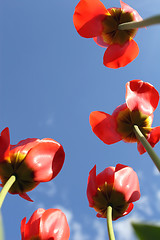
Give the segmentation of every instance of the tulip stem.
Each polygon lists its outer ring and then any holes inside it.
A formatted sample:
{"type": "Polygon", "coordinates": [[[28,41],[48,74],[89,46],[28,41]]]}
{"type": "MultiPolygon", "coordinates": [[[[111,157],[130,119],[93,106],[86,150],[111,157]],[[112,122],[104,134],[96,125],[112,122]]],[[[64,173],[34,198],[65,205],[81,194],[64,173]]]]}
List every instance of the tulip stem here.
{"type": "Polygon", "coordinates": [[[134,131],[136,135],[136,136],[138,139],[142,144],[145,149],[153,161],[159,171],[160,171],[160,160],[159,158],[149,143],[142,133],[137,125],[134,125],[134,131]]]}
{"type": "Polygon", "coordinates": [[[113,207],[109,206],[107,208],[107,224],[108,232],[109,240],[115,240],[114,231],[113,232],[112,218],[112,208],[113,207]]]}
{"type": "Polygon", "coordinates": [[[16,177],[13,175],[12,175],[5,184],[2,189],[0,193],[0,207],[1,209],[4,200],[9,190],[16,180],[16,177]]]}
{"type": "Polygon", "coordinates": [[[140,21],[133,21],[125,23],[119,24],[118,29],[121,30],[128,30],[138,28],[140,28],[156,24],[160,24],[160,15],[155,15],[157,16],[150,17],[140,21]]]}

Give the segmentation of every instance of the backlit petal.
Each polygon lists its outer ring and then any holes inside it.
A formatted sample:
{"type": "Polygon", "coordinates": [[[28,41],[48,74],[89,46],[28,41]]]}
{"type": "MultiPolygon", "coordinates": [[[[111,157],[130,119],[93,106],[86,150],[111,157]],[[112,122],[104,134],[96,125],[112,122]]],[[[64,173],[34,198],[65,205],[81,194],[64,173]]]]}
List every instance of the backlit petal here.
{"type": "Polygon", "coordinates": [[[58,174],[62,167],[64,162],[65,155],[62,145],[52,139],[47,138],[49,139],[43,139],[34,147],[29,151],[25,159],[25,163],[26,163],[28,167],[34,171],[34,181],[40,182],[44,182],[49,181],[55,177],[58,174]]]}
{"type": "Polygon", "coordinates": [[[114,183],[114,179],[115,169],[114,167],[109,167],[105,169],[100,173],[98,174],[96,180],[97,178],[97,186],[102,186],[106,183],[104,182],[107,182],[107,184],[112,185],[114,183]]]}
{"type": "Polygon", "coordinates": [[[135,9],[132,8],[121,0],[120,1],[122,11],[123,10],[126,12],[133,13],[134,17],[134,21],[139,21],[144,20],[142,18],[135,9]]]}
{"type": "Polygon", "coordinates": [[[103,60],[103,64],[107,67],[116,69],[117,68],[123,67],[130,63],[131,62],[137,57],[139,53],[139,49],[137,44],[133,39],[127,42],[122,46],[121,46],[117,44],[110,45],[107,49],[104,54],[103,60]]]}
{"type": "MultiPolygon", "coordinates": [[[[152,128],[152,129],[147,140],[153,148],[160,140],[160,127],[154,127],[156,128],[152,128]]],[[[142,144],[139,142],[137,146],[137,148],[140,154],[142,154],[146,152],[146,151],[142,144]]]]}
{"type": "Polygon", "coordinates": [[[96,43],[98,45],[102,47],[106,47],[105,48],[109,46],[108,44],[104,42],[102,37],[100,36],[96,36],[98,37],[94,37],[93,39],[96,43]]]}
{"type": "Polygon", "coordinates": [[[2,162],[8,159],[9,161],[9,156],[10,156],[9,152],[10,148],[10,141],[9,128],[5,128],[1,133],[0,140],[0,162],[2,162]]]}
{"type": "Polygon", "coordinates": [[[143,113],[147,115],[151,115],[153,113],[157,106],[159,101],[159,94],[157,90],[150,84],[146,82],[144,82],[140,80],[132,80],[126,84],[126,102],[128,107],[131,111],[135,110],[139,110],[143,112],[143,113]]]}
{"type": "Polygon", "coordinates": [[[57,209],[47,209],[43,214],[40,220],[40,229],[39,235],[40,239],[45,239],[64,240],[68,240],[70,235],[70,231],[68,223],[65,215],[61,210],[57,209]]]}
{"type": "Polygon", "coordinates": [[[80,0],[80,1],[76,7],[75,10],[73,17],[73,19],[74,25],[77,31],[81,36],[87,38],[91,38],[100,35],[103,29],[101,21],[103,20],[107,11],[105,7],[100,0],[80,0]]]}
{"type": "Polygon", "coordinates": [[[108,144],[112,144],[117,142],[121,140],[121,138],[119,134],[117,133],[116,128],[116,123],[114,118],[110,115],[104,112],[96,111],[92,112],[91,112],[89,121],[93,131],[96,135],[98,137],[105,143],[108,144]]]}
{"type": "Polygon", "coordinates": [[[89,173],[88,181],[87,186],[87,197],[89,202],[89,206],[92,207],[94,206],[93,196],[95,196],[97,192],[97,188],[96,173],[96,164],[89,173]]]}
{"type": "Polygon", "coordinates": [[[138,178],[136,172],[131,168],[127,166],[123,165],[119,166],[119,163],[116,167],[115,172],[115,177],[114,188],[115,190],[124,194],[126,202],[130,203],[131,202],[137,201],[140,197],[140,193],[139,184],[138,178]]]}

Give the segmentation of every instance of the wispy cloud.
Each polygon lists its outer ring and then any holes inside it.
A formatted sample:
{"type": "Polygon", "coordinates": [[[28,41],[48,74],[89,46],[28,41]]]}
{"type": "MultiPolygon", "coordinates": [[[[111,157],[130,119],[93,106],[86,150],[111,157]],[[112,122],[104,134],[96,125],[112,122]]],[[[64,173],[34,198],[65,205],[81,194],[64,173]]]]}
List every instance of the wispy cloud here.
{"type": "Polygon", "coordinates": [[[147,214],[149,216],[153,215],[153,211],[151,207],[149,196],[145,195],[147,196],[141,196],[140,200],[138,201],[137,208],[142,212],[145,214],[147,214]]]}
{"type": "MultiPolygon", "coordinates": [[[[94,227],[96,231],[96,235],[94,239],[95,240],[105,240],[105,236],[107,229],[107,223],[104,228],[104,225],[101,221],[100,223],[100,219],[98,220],[94,220],[93,224],[93,228],[94,227]]],[[[103,220],[106,222],[104,218],[103,220]]]]}
{"type": "Polygon", "coordinates": [[[157,168],[154,166],[153,169],[153,175],[155,176],[159,176],[159,172],[157,168]]]}
{"type": "Polygon", "coordinates": [[[120,240],[136,240],[135,235],[134,237],[134,232],[131,225],[131,222],[137,222],[141,220],[142,218],[137,214],[135,214],[130,217],[125,218],[124,220],[122,219],[123,220],[118,220],[115,222],[114,223],[114,229],[117,236],[117,239],[120,240]]]}

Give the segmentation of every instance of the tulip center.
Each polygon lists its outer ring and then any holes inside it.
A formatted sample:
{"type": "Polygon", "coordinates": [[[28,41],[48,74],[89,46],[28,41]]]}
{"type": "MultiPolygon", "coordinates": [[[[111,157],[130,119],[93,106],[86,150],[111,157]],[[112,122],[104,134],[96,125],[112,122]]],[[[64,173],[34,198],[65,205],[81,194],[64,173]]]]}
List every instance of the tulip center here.
{"type": "Polygon", "coordinates": [[[97,212],[101,214],[101,218],[102,217],[106,218],[107,214],[107,208],[108,206],[112,206],[112,219],[115,220],[120,217],[122,217],[124,213],[127,209],[129,205],[125,200],[125,198],[123,194],[113,189],[112,185],[107,184],[107,182],[105,182],[105,184],[97,189],[97,192],[95,196],[93,197],[94,201],[94,208],[97,212]]]}
{"type": "Polygon", "coordinates": [[[137,125],[144,136],[147,138],[148,133],[151,131],[152,117],[144,114],[138,110],[130,111],[128,108],[120,112],[117,118],[117,130],[121,135],[124,141],[127,142],[136,142],[138,141],[134,132],[134,125],[137,125]]]}
{"type": "Polygon", "coordinates": [[[33,171],[26,165],[25,160],[25,156],[27,155],[18,152],[10,156],[10,160],[9,161],[1,162],[0,165],[0,176],[2,184],[3,185],[6,183],[9,178],[13,175],[16,177],[16,181],[15,182],[10,189],[9,192],[14,194],[19,193],[23,193],[32,190],[36,185],[37,187],[38,183],[34,182],[33,177],[33,171]]]}
{"type": "Polygon", "coordinates": [[[109,9],[107,14],[105,18],[102,22],[103,28],[102,35],[103,41],[109,45],[116,44],[122,45],[126,43],[128,41],[132,39],[135,35],[137,31],[137,29],[123,30],[119,30],[118,27],[119,24],[133,21],[134,19],[133,13],[126,12],[122,10],[119,8],[112,8],[110,9],[109,9]]]}

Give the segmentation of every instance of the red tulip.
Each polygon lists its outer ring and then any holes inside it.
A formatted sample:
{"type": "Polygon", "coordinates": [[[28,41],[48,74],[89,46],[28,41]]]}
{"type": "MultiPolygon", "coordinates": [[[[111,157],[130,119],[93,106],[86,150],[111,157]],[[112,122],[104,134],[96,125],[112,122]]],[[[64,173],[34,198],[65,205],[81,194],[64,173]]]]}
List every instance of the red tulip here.
{"type": "Polygon", "coordinates": [[[102,47],[106,47],[107,49],[105,52],[103,59],[103,62],[106,67],[112,68],[116,68],[123,67],[134,60],[138,56],[139,50],[138,46],[133,39],[137,31],[136,29],[126,30],[119,30],[118,27],[119,24],[132,21],[138,21],[142,20],[142,19],[136,10],[135,10],[120,0],[121,8],[112,8],[106,9],[104,5],[98,0],[81,0],[76,7],[74,12],[73,19],[74,25],[77,31],[82,37],[89,38],[93,38],[96,43],[102,47]]]}
{"type": "Polygon", "coordinates": [[[33,239],[42,240],[53,240],[51,239],[58,240],[68,240],[70,235],[70,231],[68,223],[65,215],[61,210],[57,209],[51,209],[45,210],[41,208],[39,208],[39,209],[35,211],[28,222],[27,224],[26,221],[26,216],[21,222],[21,234],[22,240],[29,240],[33,239]]]}
{"type": "Polygon", "coordinates": [[[95,111],[90,114],[90,124],[94,133],[106,144],[112,144],[122,140],[126,142],[138,142],[138,149],[141,155],[145,150],[142,145],[136,137],[133,128],[134,125],[137,125],[150,144],[151,144],[153,148],[155,144],[159,141],[160,137],[160,127],[152,128],[151,129],[151,125],[153,120],[153,113],[157,106],[159,101],[159,94],[155,88],[151,84],[144,82],[140,80],[132,80],[126,84],[126,103],[117,107],[111,115],[104,112],[95,111]]]}
{"type": "Polygon", "coordinates": [[[133,202],[137,201],[140,197],[139,181],[137,175],[133,169],[127,166],[121,164],[117,164],[116,167],[109,167],[104,170],[96,176],[96,164],[92,169],[89,174],[87,189],[87,195],[89,203],[89,206],[94,208],[98,212],[97,217],[101,217],[106,218],[107,214],[107,207],[112,205],[112,219],[115,220],[128,214],[133,208],[133,202]]]}
{"type": "Polygon", "coordinates": [[[5,128],[1,133],[0,140],[0,178],[3,186],[12,175],[16,175],[16,180],[10,189],[9,192],[13,194],[18,194],[22,197],[26,199],[32,201],[25,192],[33,190],[40,182],[46,182],[52,180],[60,171],[62,167],[64,162],[65,154],[62,145],[54,140],[49,138],[45,138],[41,140],[36,138],[29,138],[21,141],[15,145],[10,145],[9,129],[5,128]]]}

